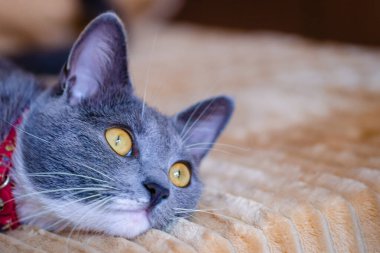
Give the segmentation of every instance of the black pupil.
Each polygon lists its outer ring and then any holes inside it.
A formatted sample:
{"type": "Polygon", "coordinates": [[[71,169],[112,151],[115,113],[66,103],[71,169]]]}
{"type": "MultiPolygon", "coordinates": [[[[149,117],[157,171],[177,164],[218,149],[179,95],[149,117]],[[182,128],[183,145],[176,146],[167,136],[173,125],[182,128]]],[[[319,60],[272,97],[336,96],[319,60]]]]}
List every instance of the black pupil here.
{"type": "Polygon", "coordinates": [[[117,136],[115,143],[115,145],[118,145],[120,142],[120,136],[117,136]]]}

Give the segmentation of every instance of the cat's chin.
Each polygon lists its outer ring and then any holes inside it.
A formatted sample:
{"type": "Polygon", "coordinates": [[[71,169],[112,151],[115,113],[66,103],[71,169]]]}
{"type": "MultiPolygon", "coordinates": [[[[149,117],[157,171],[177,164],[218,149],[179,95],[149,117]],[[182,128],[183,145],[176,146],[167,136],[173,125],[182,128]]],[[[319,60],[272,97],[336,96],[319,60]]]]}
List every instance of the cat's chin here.
{"type": "Polygon", "coordinates": [[[110,212],[102,217],[103,221],[98,222],[103,224],[99,228],[99,224],[95,225],[97,229],[107,234],[115,236],[119,236],[127,238],[133,238],[143,233],[151,228],[151,227],[146,210],[138,210],[140,211],[110,212]]]}

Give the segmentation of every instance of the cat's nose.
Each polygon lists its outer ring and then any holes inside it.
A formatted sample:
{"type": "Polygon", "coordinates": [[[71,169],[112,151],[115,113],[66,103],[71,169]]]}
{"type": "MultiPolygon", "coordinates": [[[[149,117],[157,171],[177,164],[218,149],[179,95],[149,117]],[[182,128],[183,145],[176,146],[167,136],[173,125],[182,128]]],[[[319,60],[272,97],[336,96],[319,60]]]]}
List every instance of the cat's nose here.
{"type": "Polygon", "coordinates": [[[150,194],[150,206],[153,207],[157,205],[164,199],[168,198],[169,196],[169,190],[166,188],[156,183],[152,182],[145,182],[143,183],[145,187],[149,192],[150,194]]]}

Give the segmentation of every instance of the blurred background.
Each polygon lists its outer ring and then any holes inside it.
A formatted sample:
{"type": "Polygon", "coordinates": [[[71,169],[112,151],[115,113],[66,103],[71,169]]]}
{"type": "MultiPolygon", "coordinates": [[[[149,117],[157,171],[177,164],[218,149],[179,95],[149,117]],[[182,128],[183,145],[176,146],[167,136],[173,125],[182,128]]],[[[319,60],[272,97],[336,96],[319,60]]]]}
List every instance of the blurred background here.
{"type": "Polygon", "coordinates": [[[87,23],[97,15],[107,10],[113,10],[119,14],[127,26],[130,73],[138,95],[165,112],[174,113],[184,107],[201,99],[218,94],[226,94],[234,97],[237,103],[237,110],[230,129],[224,137],[228,141],[254,147],[260,144],[274,142],[270,137],[274,131],[286,131],[291,127],[322,117],[327,117],[337,111],[361,111],[369,101],[377,101],[377,95],[380,89],[380,30],[377,25],[380,21],[380,2],[375,0],[328,0],[315,1],[307,0],[110,0],[57,0],[53,1],[37,0],[0,0],[0,55],[8,57],[25,68],[35,73],[54,76],[59,72],[75,39],[87,23]],[[368,99],[368,93],[375,98],[368,99]]]}
{"type": "Polygon", "coordinates": [[[380,2],[375,0],[365,0],[361,1],[353,0],[322,0],[318,1],[306,0],[240,0],[236,1],[230,0],[193,0],[188,2],[176,17],[176,20],[184,20],[208,25],[230,27],[253,30],[272,30],[303,35],[311,38],[323,40],[335,40],[347,42],[374,45],[380,45],[380,32],[375,25],[380,23],[380,2]]]}
{"type": "Polygon", "coordinates": [[[201,26],[214,27],[252,31],[273,31],[304,36],[308,38],[325,41],[336,41],[373,46],[380,46],[380,30],[377,26],[380,22],[380,2],[375,0],[356,1],[352,0],[323,0],[319,1],[303,0],[164,0],[66,0],[58,0],[51,3],[47,1],[39,0],[31,2],[23,0],[8,1],[0,0],[0,54],[8,56],[19,56],[26,53],[35,53],[42,50],[55,49],[57,55],[66,53],[57,49],[69,48],[78,34],[88,22],[98,14],[106,10],[114,10],[129,24],[137,23],[147,19],[154,19],[156,23],[162,21],[174,23],[191,23],[201,26]]]}

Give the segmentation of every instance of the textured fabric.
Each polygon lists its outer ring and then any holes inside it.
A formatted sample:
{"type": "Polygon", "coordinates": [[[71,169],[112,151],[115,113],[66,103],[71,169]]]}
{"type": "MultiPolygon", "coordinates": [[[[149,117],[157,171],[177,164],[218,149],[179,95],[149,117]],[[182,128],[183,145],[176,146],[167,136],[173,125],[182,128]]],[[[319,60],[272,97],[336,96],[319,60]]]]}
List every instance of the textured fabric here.
{"type": "Polygon", "coordinates": [[[137,94],[143,96],[145,88],[147,102],[167,113],[173,113],[200,99],[221,93],[232,95],[236,101],[236,113],[214,150],[201,166],[201,177],[205,184],[205,190],[197,211],[187,220],[180,219],[170,232],[152,230],[133,240],[91,233],[84,231],[60,234],[27,227],[11,230],[0,237],[0,252],[14,253],[27,252],[157,252],[203,252],[208,253],[265,252],[380,252],[380,239],[380,51],[351,45],[312,42],[298,37],[276,34],[268,34],[221,30],[184,25],[145,28],[137,29],[129,51],[131,71],[137,94]]]}
{"type": "Polygon", "coordinates": [[[15,202],[13,198],[12,189],[13,185],[9,178],[9,173],[12,168],[12,156],[15,149],[16,141],[16,130],[17,126],[22,122],[21,116],[11,129],[8,135],[4,141],[0,146],[0,230],[16,229],[19,225],[19,223],[16,211],[16,206],[15,202]]]}

